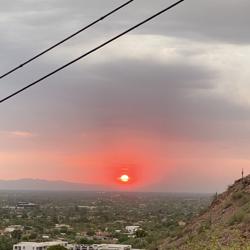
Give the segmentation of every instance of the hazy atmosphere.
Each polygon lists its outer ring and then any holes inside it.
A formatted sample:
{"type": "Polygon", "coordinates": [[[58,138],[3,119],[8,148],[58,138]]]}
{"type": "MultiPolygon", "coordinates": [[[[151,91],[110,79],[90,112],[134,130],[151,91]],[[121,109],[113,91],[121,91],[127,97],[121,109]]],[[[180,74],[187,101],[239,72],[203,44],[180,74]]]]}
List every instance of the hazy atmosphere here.
{"type": "MultiPolygon", "coordinates": [[[[246,0],[230,0],[185,0],[182,4],[99,51],[10,100],[0,105],[0,180],[10,180],[28,178],[50,180],[60,180],[130,190],[178,192],[214,192],[224,190],[233,180],[240,178],[242,167],[247,175],[250,171],[250,90],[249,86],[250,70],[250,49],[249,16],[250,2],[246,0]],[[130,179],[128,185],[120,184],[117,179],[123,174],[129,175],[130,179]]],[[[125,1],[118,0],[76,0],[72,1],[60,0],[18,0],[6,1],[0,0],[1,5],[0,12],[0,75],[37,53],[98,18],[125,1]]],[[[0,99],[84,53],[174,2],[167,0],[137,0],[117,13],[49,53],[30,65],[0,81],[0,99]]]]}

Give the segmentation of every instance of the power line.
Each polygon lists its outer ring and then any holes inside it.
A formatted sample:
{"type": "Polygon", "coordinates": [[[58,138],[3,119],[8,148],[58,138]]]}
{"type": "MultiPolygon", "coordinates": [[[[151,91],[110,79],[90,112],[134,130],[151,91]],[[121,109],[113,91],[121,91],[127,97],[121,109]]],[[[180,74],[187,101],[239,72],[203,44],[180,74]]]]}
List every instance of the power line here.
{"type": "Polygon", "coordinates": [[[17,95],[31,87],[62,70],[67,67],[76,62],[84,58],[98,50],[102,48],[116,40],[128,33],[132,31],[155,18],[160,15],[171,9],[179,4],[185,0],[181,0],[173,4],[159,12],[141,22],[125,31],[98,46],[82,55],[79,57],[60,67],[46,75],[39,79],[11,94],[4,98],[0,100],[0,104],[17,95]]]}
{"type": "Polygon", "coordinates": [[[46,53],[62,44],[67,41],[84,31],[88,29],[96,24],[101,21],[105,19],[119,10],[133,2],[135,0],[131,0],[127,2],[116,8],[100,18],[96,20],[84,27],[74,33],[62,40],[52,46],[48,48],[31,58],[24,62],[18,66],[17,66],[0,76],[0,80],[1,79],[7,76],[33,61],[46,53]]]}

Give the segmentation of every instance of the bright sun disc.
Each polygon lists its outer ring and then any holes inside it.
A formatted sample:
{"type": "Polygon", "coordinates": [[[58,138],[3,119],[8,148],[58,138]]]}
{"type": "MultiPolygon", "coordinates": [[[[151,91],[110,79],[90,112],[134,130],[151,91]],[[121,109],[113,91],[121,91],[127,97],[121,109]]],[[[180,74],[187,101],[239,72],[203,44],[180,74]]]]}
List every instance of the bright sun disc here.
{"type": "Polygon", "coordinates": [[[121,175],[123,176],[119,176],[121,177],[119,178],[121,182],[124,182],[125,183],[129,181],[129,179],[130,179],[128,175],[121,175]]]}

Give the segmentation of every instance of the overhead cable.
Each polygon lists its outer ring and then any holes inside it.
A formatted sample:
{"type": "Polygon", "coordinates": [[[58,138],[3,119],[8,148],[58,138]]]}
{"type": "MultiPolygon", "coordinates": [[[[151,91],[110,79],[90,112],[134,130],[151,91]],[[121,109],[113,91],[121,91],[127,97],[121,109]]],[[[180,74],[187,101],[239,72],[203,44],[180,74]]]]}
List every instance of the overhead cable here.
{"type": "Polygon", "coordinates": [[[181,1],[176,2],[168,7],[160,11],[148,18],[134,26],[123,32],[109,40],[94,48],[75,59],[60,67],[46,75],[35,81],[22,88],[0,100],[0,104],[28,89],[49,77],[64,69],[78,61],[97,51],[116,40],[123,36],[139,27],[157,17],[169,10],[173,8],[182,2],[184,2],[184,0],[179,0],[181,1]]]}
{"type": "Polygon", "coordinates": [[[84,27],[67,37],[48,48],[39,53],[31,58],[25,61],[19,65],[13,68],[7,72],[1,75],[0,74],[0,79],[1,79],[7,76],[28,64],[45,54],[62,44],[76,36],[86,30],[93,26],[99,22],[105,19],[113,14],[119,10],[130,4],[130,3],[134,1],[135,0],[131,0],[123,4],[111,11],[105,15],[101,17],[84,27]]]}

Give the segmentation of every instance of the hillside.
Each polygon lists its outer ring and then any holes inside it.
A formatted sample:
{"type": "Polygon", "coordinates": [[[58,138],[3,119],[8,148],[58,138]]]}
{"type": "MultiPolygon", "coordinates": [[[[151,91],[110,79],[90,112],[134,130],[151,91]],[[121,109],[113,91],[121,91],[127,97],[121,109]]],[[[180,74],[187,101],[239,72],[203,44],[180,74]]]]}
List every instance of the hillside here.
{"type": "Polygon", "coordinates": [[[207,249],[211,250],[216,249],[236,249],[234,250],[243,249],[250,249],[250,175],[243,179],[237,180],[233,185],[229,186],[227,191],[219,195],[215,196],[213,201],[209,208],[199,216],[195,218],[184,228],[177,235],[172,238],[165,239],[159,246],[159,250],[176,249],[195,250],[195,249],[199,250],[207,249]]]}

